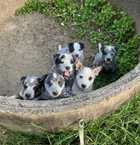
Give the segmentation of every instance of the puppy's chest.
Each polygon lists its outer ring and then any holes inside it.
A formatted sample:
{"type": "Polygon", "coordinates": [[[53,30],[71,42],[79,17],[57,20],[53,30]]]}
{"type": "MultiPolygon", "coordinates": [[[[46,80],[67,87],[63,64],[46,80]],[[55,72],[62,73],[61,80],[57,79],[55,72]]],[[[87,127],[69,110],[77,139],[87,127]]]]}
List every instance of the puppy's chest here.
{"type": "Polygon", "coordinates": [[[68,87],[72,87],[74,80],[75,79],[74,74],[70,76],[68,77],[70,78],[65,79],[65,86],[68,87]]]}

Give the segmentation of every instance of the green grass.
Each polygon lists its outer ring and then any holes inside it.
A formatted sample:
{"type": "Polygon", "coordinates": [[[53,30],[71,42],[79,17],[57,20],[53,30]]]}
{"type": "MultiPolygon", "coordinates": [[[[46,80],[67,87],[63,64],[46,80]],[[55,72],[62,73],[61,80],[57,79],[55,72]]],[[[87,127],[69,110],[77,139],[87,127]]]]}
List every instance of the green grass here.
{"type": "MultiPolygon", "coordinates": [[[[85,125],[85,139],[86,145],[140,145],[140,95],[137,95],[132,101],[127,104],[123,106],[117,111],[113,113],[108,117],[102,118],[95,121],[90,122],[85,125]]],[[[45,132],[44,134],[38,136],[36,135],[26,134],[18,132],[14,132],[7,130],[6,130],[3,136],[0,135],[0,144],[3,145],[79,145],[78,135],[78,131],[70,131],[60,132],[53,134],[45,132]]]]}
{"type": "Polygon", "coordinates": [[[87,37],[92,45],[92,49],[96,49],[97,42],[102,42],[105,44],[112,44],[116,46],[118,55],[117,58],[117,63],[118,65],[116,75],[108,79],[108,75],[103,74],[96,79],[95,88],[98,88],[108,84],[116,80],[123,75],[135,67],[138,62],[138,50],[140,37],[135,33],[135,25],[134,20],[123,11],[115,8],[109,3],[105,0],[85,0],[85,2],[81,4],[80,1],[74,0],[52,0],[48,2],[45,2],[41,0],[28,0],[24,7],[20,8],[16,11],[16,15],[21,15],[30,14],[35,11],[48,16],[54,17],[59,24],[63,26],[64,29],[70,29],[70,27],[73,27],[75,36],[73,36],[76,40],[79,39],[83,40],[87,37]],[[100,28],[100,33],[99,31],[100,28]]]}

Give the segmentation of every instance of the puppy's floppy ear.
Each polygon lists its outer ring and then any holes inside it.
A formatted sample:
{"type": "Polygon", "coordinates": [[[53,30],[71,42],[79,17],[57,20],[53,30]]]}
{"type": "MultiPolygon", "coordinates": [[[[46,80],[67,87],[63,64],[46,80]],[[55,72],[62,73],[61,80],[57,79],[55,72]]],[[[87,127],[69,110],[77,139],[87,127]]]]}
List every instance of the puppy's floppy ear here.
{"type": "Polygon", "coordinates": [[[84,43],[80,42],[79,42],[81,50],[83,50],[85,47],[84,43]]]}
{"type": "Polygon", "coordinates": [[[97,67],[92,70],[93,74],[93,75],[98,76],[102,69],[102,67],[100,66],[98,67],[97,67]]]}
{"type": "Polygon", "coordinates": [[[22,76],[20,80],[22,84],[23,84],[26,78],[26,76],[22,76]]]}
{"type": "Polygon", "coordinates": [[[72,53],[74,50],[74,43],[68,43],[69,52],[72,53]]]}
{"type": "Polygon", "coordinates": [[[75,63],[75,66],[76,70],[79,70],[83,68],[84,67],[82,63],[81,63],[79,59],[77,59],[75,63]]]}

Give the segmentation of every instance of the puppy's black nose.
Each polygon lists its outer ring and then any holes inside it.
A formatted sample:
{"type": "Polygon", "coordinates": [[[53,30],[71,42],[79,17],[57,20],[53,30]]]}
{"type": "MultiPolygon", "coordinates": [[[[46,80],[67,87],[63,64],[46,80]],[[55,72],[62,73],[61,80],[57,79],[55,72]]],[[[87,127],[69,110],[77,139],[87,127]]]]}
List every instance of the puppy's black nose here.
{"type": "Polygon", "coordinates": [[[28,99],[32,96],[30,94],[25,94],[26,98],[28,99]]]}
{"type": "Polygon", "coordinates": [[[58,93],[57,92],[53,92],[53,95],[56,96],[57,96],[58,93]]]}
{"type": "Polygon", "coordinates": [[[77,59],[79,56],[78,54],[75,55],[77,59]]]}
{"type": "Polygon", "coordinates": [[[65,70],[70,70],[70,67],[68,66],[64,67],[67,69],[65,70]]]}
{"type": "Polygon", "coordinates": [[[111,59],[109,58],[107,58],[107,61],[111,61],[111,59]]]}
{"type": "Polygon", "coordinates": [[[82,84],[82,86],[81,84],[82,88],[86,88],[86,85],[82,84]]]}

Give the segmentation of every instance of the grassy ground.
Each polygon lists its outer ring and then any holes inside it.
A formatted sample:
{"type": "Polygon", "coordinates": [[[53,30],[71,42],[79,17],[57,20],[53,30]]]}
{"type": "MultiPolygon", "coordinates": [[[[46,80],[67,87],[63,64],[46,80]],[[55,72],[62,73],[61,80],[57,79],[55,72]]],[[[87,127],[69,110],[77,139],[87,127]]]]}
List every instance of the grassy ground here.
{"type": "Polygon", "coordinates": [[[116,80],[127,72],[134,68],[134,67],[138,62],[138,49],[140,37],[135,33],[135,28],[133,19],[127,15],[127,13],[121,10],[115,8],[109,3],[105,0],[87,0],[83,3],[80,3],[80,0],[53,0],[46,2],[39,0],[28,0],[25,5],[25,6],[17,10],[15,14],[20,15],[30,14],[35,11],[48,16],[54,17],[59,24],[65,29],[69,29],[74,28],[73,36],[77,41],[77,38],[83,40],[87,37],[92,46],[95,50],[97,42],[101,42],[105,44],[112,44],[116,46],[117,50],[117,60],[118,68],[115,76],[111,77],[108,75],[101,75],[96,79],[95,84],[96,88],[109,84],[111,82],[116,80]]]}
{"type": "MultiPolygon", "coordinates": [[[[119,110],[112,114],[108,117],[103,118],[93,122],[90,122],[85,125],[85,137],[86,145],[140,145],[140,95],[137,95],[132,101],[125,105],[120,108],[119,110]]],[[[18,132],[14,132],[1,128],[0,139],[0,145],[78,145],[79,140],[78,139],[78,132],[76,131],[69,131],[61,132],[54,134],[50,134],[46,132],[42,135],[38,136],[37,135],[25,134],[18,132]]]]}

